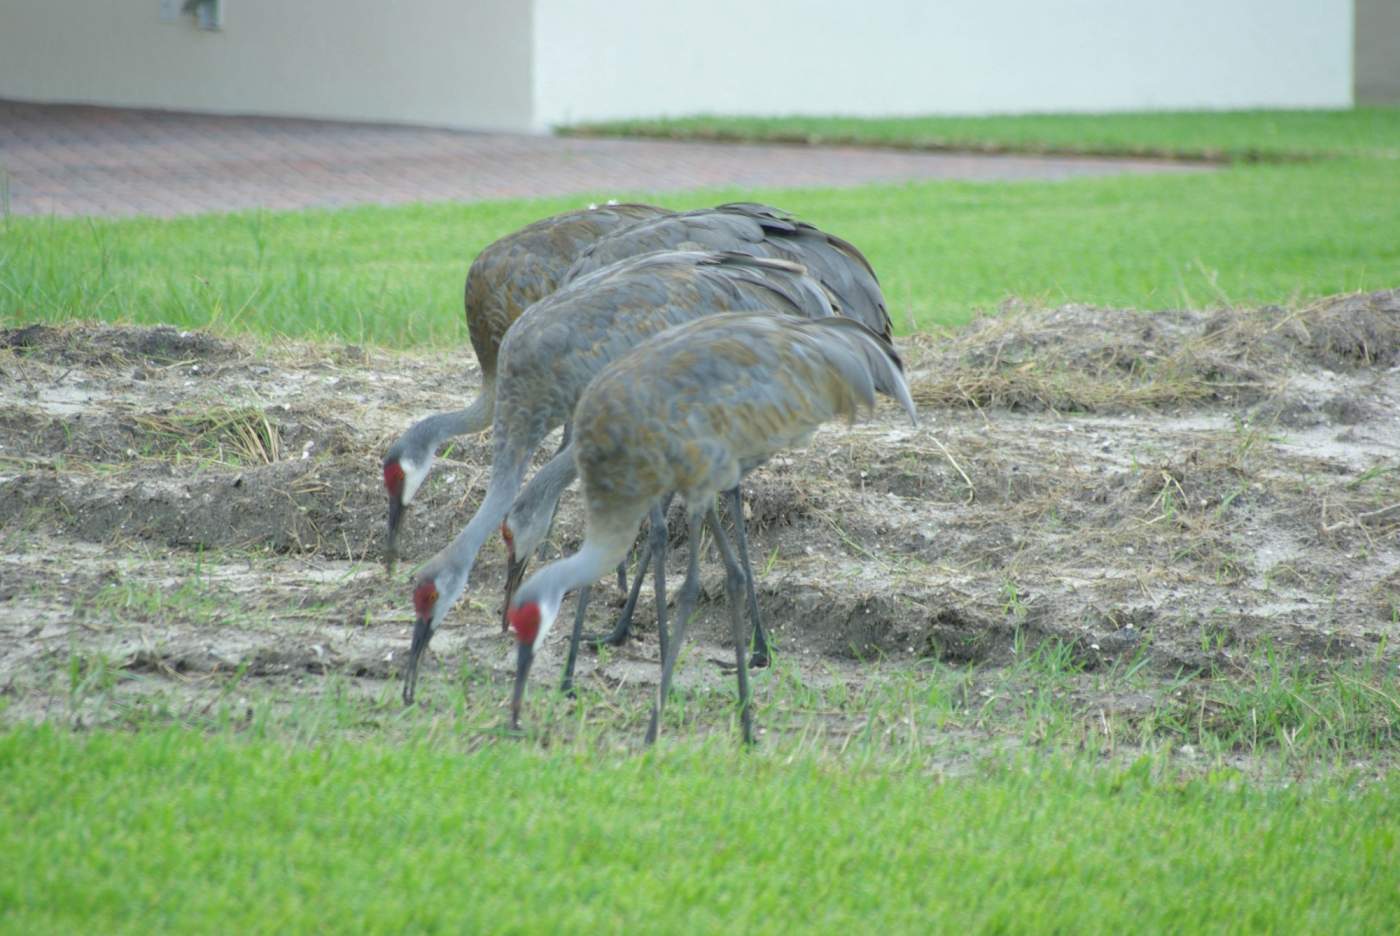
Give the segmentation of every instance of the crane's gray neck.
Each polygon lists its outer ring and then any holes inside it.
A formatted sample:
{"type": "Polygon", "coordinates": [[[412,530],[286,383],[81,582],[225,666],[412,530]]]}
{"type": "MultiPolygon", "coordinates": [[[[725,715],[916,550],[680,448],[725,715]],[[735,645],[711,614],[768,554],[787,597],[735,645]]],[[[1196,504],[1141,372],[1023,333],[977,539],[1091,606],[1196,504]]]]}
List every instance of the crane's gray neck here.
{"type": "Polygon", "coordinates": [[[419,579],[430,578],[437,580],[440,594],[437,604],[441,614],[454,605],[466,588],[479,551],[507,514],[521,485],[529,457],[505,446],[497,445],[497,454],[485,497],[470,521],[452,542],[435,556],[421,571],[419,579]]]}
{"type": "Polygon", "coordinates": [[[431,462],[439,447],[450,438],[483,431],[491,425],[495,406],[495,381],[484,384],[478,397],[465,409],[432,415],[414,424],[389,448],[389,457],[405,459],[424,464],[431,462]]]}
{"type": "Polygon", "coordinates": [[[631,537],[603,539],[589,536],[575,554],[552,563],[537,572],[518,592],[514,602],[516,607],[533,602],[551,610],[534,642],[535,647],[542,644],[563,597],[570,592],[597,581],[617,566],[624,557],[631,542],[631,537]]]}
{"type": "Polygon", "coordinates": [[[532,601],[555,605],[567,592],[596,581],[619,564],[631,546],[642,518],[651,507],[651,503],[635,503],[616,509],[598,511],[590,504],[588,527],[583,544],[575,554],[550,564],[533,575],[517,592],[513,605],[518,607],[532,601]]]}
{"type": "Polygon", "coordinates": [[[521,492],[510,512],[510,522],[518,557],[528,557],[547,537],[556,506],[563,492],[578,475],[574,455],[574,447],[571,442],[535,474],[521,492]]]}
{"type": "MultiPolygon", "coordinates": [[[[570,442],[568,446],[558,452],[535,476],[527,486],[526,493],[546,504],[551,503],[559,498],[564,490],[577,476],[577,469],[574,457],[574,443],[570,442]]],[[[526,498],[523,492],[521,499],[526,498]]]]}

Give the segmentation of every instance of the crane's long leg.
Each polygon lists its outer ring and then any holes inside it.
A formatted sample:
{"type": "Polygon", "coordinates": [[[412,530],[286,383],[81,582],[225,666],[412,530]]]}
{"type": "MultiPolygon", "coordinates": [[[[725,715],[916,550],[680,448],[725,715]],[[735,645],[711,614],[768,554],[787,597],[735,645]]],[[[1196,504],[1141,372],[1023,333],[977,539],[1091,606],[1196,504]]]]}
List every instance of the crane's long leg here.
{"type": "MultiPolygon", "coordinates": [[[[650,514],[649,533],[633,584],[616,625],[611,632],[605,635],[595,635],[587,638],[595,645],[621,646],[629,636],[637,602],[647,566],[659,557],[659,565],[664,566],[667,547],[666,514],[673,496],[668,494],[658,505],[654,505],[650,514]]],[[[658,606],[664,605],[664,584],[656,589],[658,606]]]]}
{"type": "MultiPolygon", "coordinates": [[[[574,619],[561,686],[561,692],[570,696],[573,691],[573,679],[580,644],[583,638],[583,625],[591,597],[592,585],[585,585],[578,592],[574,619]]],[[[640,590],[644,577],[640,568],[629,601],[634,607],[636,599],[636,593],[640,590]]],[[[623,582],[623,567],[619,565],[619,579],[623,582]]],[[[620,640],[626,640],[625,629],[620,640]]],[[[658,600],[664,601],[664,595],[660,595],[658,600]]],[[[664,590],[664,576],[661,586],[664,590]]]]}
{"type": "MultiPolygon", "coordinates": [[[[753,741],[750,688],[746,656],[748,649],[748,635],[741,604],[743,587],[750,577],[750,573],[742,567],[724,532],[718,516],[712,506],[708,514],[717,546],[722,556],[726,569],[726,594],[731,624],[731,632],[734,646],[738,683],[738,694],[743,742],[751,745],[753,741]]],[[[742,524],[742,514],[735,519],[742,524]]],[[[750,586],[749,595],[752,600],[752,590],[750,586]]]]}
{"type": "MultiPolygon", "coordinates": [[[[667,527],[664,510],[654,506],[652,517],[653,522],[651,550],[654,562],[653,579],[655,597],[660,660],[665,661],[670,645],[667,621],[665,558],[666,558],[667,527]]],[[[639,590],[643,570],[639,569],[637,577],[639,590]]]]}
{"type": "MultiPolygon", "coordinates": [[[[647,567],[652,562],[653,556],[652,537],[650,533],[643,547],[635,576],[618,620],[614,627],[609,633],[589,635],[585,638],[595,649],[603,645],[619,646],[625,643],[629,637],[632,620],[641,589],[644,583],[647,567]]],[[[656,515],[654,511],[651,519],[654,525],[656,515]]]]}
{"type": "Polygon", "coordinates": [[[692,512],[689,518],[689,560],[686,577],[678,599],[675,629],[668,639],[665,635],[665,629],[661,630],[663,643],[661,679],[645,739],[647,744],[654,743],[658,733],[660,720],[666,699],[669,694],[674,667],[684,640],[686,625],[695,605],[699,589],[699,568],[700,534],[704,516],[698,512],[692,512]]]}
{"type": "MultiPolygon", "coordinates": [[[[649,527],[649,535],[640,555],[636,573],[617,623],[609,634],[595,636],[595,644],[604,644],[618,646],[624,643],[630,634],[631,623],[648,568],[653,559],[653,538],[649,527]]],[[[654,525],[658,515],[654,509],[651,520],[654,525]]]]}
{"type": "Polygon", "coordinates": [[[727,492],[738,549],[738,557],[742,567],[749,615],[753,628],[753,654],[749,665],[758,668],[768,667],[770,660],[769,643],[761,618],[755,591],[755,580],[749,554],[740,488],[736,486],[727,492]]]}
{"type": "Polygon", "coordinates": [[[573,679],[583,627],[584,619],[591,595],[591,585],[584,585],[578,592],[576,609],[560,692],[570,696],[573,691],[573,679]]]}

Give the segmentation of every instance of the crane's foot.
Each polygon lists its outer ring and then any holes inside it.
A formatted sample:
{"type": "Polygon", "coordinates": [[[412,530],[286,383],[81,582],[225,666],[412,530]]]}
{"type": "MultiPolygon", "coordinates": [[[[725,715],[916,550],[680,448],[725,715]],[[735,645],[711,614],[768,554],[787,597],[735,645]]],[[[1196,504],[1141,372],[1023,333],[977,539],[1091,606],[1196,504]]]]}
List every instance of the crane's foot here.
{"type": "MultiPolygon", "coordinates": [[[[767,653],[762,653],[755,651],[749,659],[749,670],[765,670],[774,663],[767,653]]],[[[734,665],[734,660],[722,660],[711,656],[710,662],[719,667],[729,676],[734,676],[734,671],[740,667],[734,665]]]]}
{"type": "Polygon", "coordinates": [[[598,634],[584,635],[583,640],[586,645],[596,652],[604,647],[616,647],[625,646],[631,635],[626,631],[619,633],[615,631],[607,634],[598,634]]]}
{"type": "MultiPolygon", "coordinates": [[[[733,660],[724,660],[716,658],[709,658],[709,662],[715,665],[726,675],[732,675],[739,669],[733,660]]],[[[761,655],[756,652],[750,657],[748,665],[750,669],[765,669],[771,665],[770,657],[766,654],[761,655]]]]}

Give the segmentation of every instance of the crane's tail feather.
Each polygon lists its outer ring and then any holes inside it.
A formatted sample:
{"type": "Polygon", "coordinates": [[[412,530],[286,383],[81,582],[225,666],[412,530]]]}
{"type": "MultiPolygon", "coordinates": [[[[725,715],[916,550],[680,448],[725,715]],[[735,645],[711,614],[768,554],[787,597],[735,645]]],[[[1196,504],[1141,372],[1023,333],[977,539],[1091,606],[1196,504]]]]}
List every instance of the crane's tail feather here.
{"type": "Polygon", "coordinates": [[[772,248],[807,267],[810,275],[820,280],[837,299],[837,304],[845,307],[844,315],[856,318],[887,340],[892,336],[892,326],[875,270],[863,253],[852,243],[771,206],[749,202],[720,204],[714,211],[717,215],[741,218],[757,224],[763,233],[763,240],[772,248]]]}
{"type": "MultiPolygon", "coordinates": [[[[784,227],[775,229],[760,217],[755,218],[764,230],[763,247],[804,265],[809,276],[819,281],[833,297],[833,304],[841,307],[841,315],[856,319],[887,341],[894,331],[875,269],[854,243],[787,215],[784,227]]],[[[754,217],[757,211],[774,209],[744,204],[750,211],[742,217],[754,217]]],[[[735,206],[720,206],[719,210],[727,210],[735,206]]]]}
{"type": "Polygon", "coordinates": [[[721,205],[714,209],[717,220],[727,217],[745,220],[759,225],[764,246],[806,266],[810,275],[819,280],[833,296],[834,304],[843,308],[842,314],[859,320],[886,339],[892,336],[892,326],[877,275],[866,256],[852,243],[796,218],[784,211],[760,203],[740,202],[721,205]]]}
{"type": "Polygon", "coordinates": [[[900,404],[914,425],[918,425],[917,414],[904,371],[903,361],[891,343],[855,319],[838,317],[809,322],[811,328],[841,333],[839,344],[824,346],[832,354],[830,358],[846,379],[862,396],[867,405],[873,408],[875,391],[890,397],[900,404]]]}

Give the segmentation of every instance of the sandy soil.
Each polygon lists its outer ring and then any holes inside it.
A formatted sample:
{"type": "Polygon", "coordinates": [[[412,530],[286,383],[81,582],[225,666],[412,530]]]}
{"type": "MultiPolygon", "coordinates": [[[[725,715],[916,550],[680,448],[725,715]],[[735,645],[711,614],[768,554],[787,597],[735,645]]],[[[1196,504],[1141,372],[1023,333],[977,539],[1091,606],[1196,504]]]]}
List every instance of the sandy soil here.
{"type": "MultiPolygon", "coordinates": [[[[1088,671],[1131,658],[1163,676],[1221,668],[1267,644],[1320,664],[1389,652],[1400,636],[1400,291],[1337,298],[1310,308],[1149,314],[1088,308],[1012,309],[955,334],[904,342],[923,423],[913,430],[891,406],[865,425],[825,427],[808,449],[780,456],[746,484],[761,603],[783,654],[809,680],[862,681],[873,658],[1004,665],[1018,646],[1058,637],[1088,671]]],[[[61,702],[73,660],[99,657],[132,676],[122,690],[213,699],[232,673],[287,694],[313,691],[333,673],[372,693],[393,692],[411,629],[410,571],[465,524],[486,486],[486,439],[467,439],[441,460],[410,513],[403,543],[406,564],[392,581],[380,566],[384,512],[378,459],[390,440],[416,417],[462,405],[477,385],[466,349],[445,357],[331,346],[246,344],[168,329],[83,325],[0,330],[0,685],[9,717],[41,717],[61,702]]],[[[434,641],[419,692],[431,701],[458,691],[463,666],[503,675],[512,669],[511,645],[497,627],[503,552],[489,543],[466,598],[434,641]]],[[[657,676],[653,610],[645,599],[637,638],[620,650],[581,658],[582,679],[647,685],[657,676]]],[[[729,681],[704,660],[725,657],[722,570],[711,556],[685,684],[729,681]]],[[[571,493],[555,532],[557,548],[576,546],[582,520],[571,493]]],[[[621,601],[610,584],[590,611],[590,628],[602,629],[621,601]]]]}

